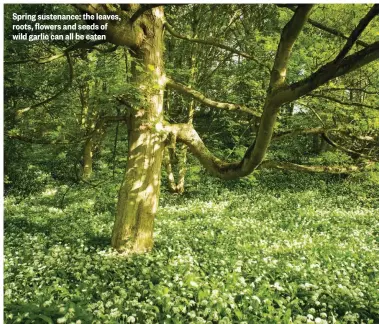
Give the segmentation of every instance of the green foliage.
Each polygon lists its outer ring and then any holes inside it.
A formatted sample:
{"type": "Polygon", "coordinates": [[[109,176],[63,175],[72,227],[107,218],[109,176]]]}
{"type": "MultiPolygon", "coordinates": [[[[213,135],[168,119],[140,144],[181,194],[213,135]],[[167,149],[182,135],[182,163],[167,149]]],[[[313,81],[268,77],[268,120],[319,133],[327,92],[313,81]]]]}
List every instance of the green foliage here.
{"type": "Polygon", "coordinates": [[[323,152],[316,157],[312,159],[310,159],[311,162],[317,165],[326,165],[330,164],[335,165],[346,165],[352,162],[352,159],[346,154],[342,152],[336,151],[326,151],[328,152],[323,152]]]}
{"type": "Polygon", "coordinates": [[[4,274],[5,318],[7,323],[256,323],[372,323],[379,321],[378,294],[378,249],[377,245],[379,196],[375,188],[375,176],[355,177],[345,180],[328,176],[299,175],[262,171],[252,179],[226,183],[203,176],[196,190],[181,196],[162,195],[162,209],[157,217],[154,249],[149,255],[121,256],[108,248],[118,187],[105,183],[96,188],[90,186],[47,190],[40,195],[34,195],[18,203],[11,196],[5,199],[5,270],[4,274]],[[63,210],[58,207],[64,193],[66,206],[63,210]]]}
{"type": "MultiPolygon", "coordinates": [[[[183,195],[168,195],[163,178],[162,206],[155,225],[155,247],[151,253],[138,256],[121,256],[108,248],[117,200],[117,192],[127,161],[127,127],[121,122],[118,127],[109,125],[94,135],[94,129],[101,116],[121,116],[144,106],[144,92],[133,81],[133,69],[141,73],[154,69],[133,59],[133,51],[100,43],[96,49],[78,49],[70,53],[74,75],[71,86],[54,100],[32,109],[19,118],[15,111],[48,99],[69,83],[68,65],[64,56],[47,64],[36,64],[33,60],[58,54],[71,45],[60,42],[12,42],[12,12],[67,13],[78,12],[72,5],[6,5],[4,55],[5,61],[32,60],[24,64],[5,64],[4,80],[5,150],[5,269],[4,276],[5,318],[7,323],[373,323],[379,322],[378,288],[378,170],[348,177],[258,171],[246,178],[227,182],[209,178],[192,155],[188,156],[186,190],[183,195]],[[93,166],[95,177],[81,184],[78,178],[84,143],[87,136],[94,136],[93,166]],[[37,145],[38,140],[56,143],[45,146],[37,145]],[[118,144],[114,146],[117,128],[118,144]],[[126,104],[119,103],[120,96],[126,104]]],[[[270,77],[267,67],[272,65],[282,28],[293,17],[290,10],[273,5],[194,5],[165,7],[166,16],[178,32],[200,39],[212,39],[254,55],[255,60],[249,60],[217,47],[178,40],[165,33],[165,65],[167,75],[196,89],[214,100],[244,104],[258,111],[262,111],[270,77]]],[[[312,94],[332,97],[339,101],[306,95],[295,103],[283,105],[274,133],[317,127],[338,128],[341,134],[331,132],[331,137],[341,145],[367,155],[378,156],[379,113],[376,108],[379,81],[378,61],[326,84],[312,94]]],[[[241,113],[214,109],[195,103],[194,125],[209,149],[219,157],[228,160],[240,160],[254,140],[260,120],[241,113]]],[[[288,68],[287,83],[296,82],[316,71],[338,53],[345,41],[306,24],[295,44],[288,68]]],[[[359,162],[353,154],[348,155],[320,145],[319,138],[308,136],[284,137],[272,144],[267,158],[304,164],[343,165],[359,162]]],[[[313,10],[311,18],[348,35],[368,10],[368,5],[321,5],[313,10]]],[[[191,100],[170,90],[165,93],[165,118],[171,122],[187,122],[191,100]]],[[[373,20],[359,39],[369,43],[377,37],[378,20],[373,20]]],[[[362,49],[357,44],[350,52],[362,49]]]]}

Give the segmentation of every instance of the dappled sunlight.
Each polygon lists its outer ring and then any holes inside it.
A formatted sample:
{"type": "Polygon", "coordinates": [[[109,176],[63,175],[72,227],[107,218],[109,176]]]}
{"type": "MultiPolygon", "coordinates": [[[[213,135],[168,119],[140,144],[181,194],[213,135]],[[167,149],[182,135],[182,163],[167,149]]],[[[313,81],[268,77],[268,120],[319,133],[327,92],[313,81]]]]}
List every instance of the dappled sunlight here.
{"type": "MultiPolygon", "coordinates": [[[[164,129],[163,124],[162,122],[159,122],[155,123],[155,130],[158,132],[162,132],[164,129]]],[[[156,151],[160,146],[157,147],[157,145],[161,144],[159,143],[160,142],[156,143],[154,148],[155,148],[156,151]]]]}
{"type": "Polygon", "coordinates": [[[143,183],[143,181],[141,180],[136,180],[138,181],[134,181],[132,186],[131,191],[136,191],[142,187],[143,183]]]}
{"type": "MultiPolygon", "coordinates": [[[[374,241],[377,210],[368,203],[358,202],[346,193],[346,187],[336,182],[315,190],[309,189],[311,182],[300,191],[290,185],[279,192],[272,191],[271,184],[263,182],[245,187],[219,190],[216,195],[209,189],[217,187],[204,185],[197,194],[178,196],[162,195],[163,207],[159,210],[154,233],[154,248],[150,253],[141,255],[128,251],[119,253],[109,247],[113,215],[106,211],[95,213],[96,201],[93,196],[95,187],[79,193],[80,201],[68,205],[64,211],[46,205],[40,214],[37,208],[40,197],[34,197],[35,208],[25,203],[17,204],[6,200],[7,218],[5,224],[6,240],[5,249],[6,298],[26,305],[41,299],[40,311],[56,310],[56,303],[49,299],[48,287],[54,285],[54,293],[57,298],[80,296],[94,300],[91,304],[95,314],[111,314],[104,305],[118,305],[122,308],[114,316],[120,320],[123,313],[134,314],[139,308],[150,309],[150,301],[162,308],[165,296],[170,296],[170,313],[183,306],[176,298],[190,302],[194,293],[202,298],[193,302],[202,314],[210,307],[217,309],[217,303],[226,303],[228,308],[236,307],[248,312],[251,305],[261,317],[265,311],[261,308],[265,300],[277,299],[285,304],[290,293],[294,294],[291,300],[301,308],[304,294],[314,294],[306,309],[314,307],[313,317],[331,316],[328,305],[335,305],[335,299],[344,298],[344,291],[353,291],[356,296],[348,301],[353,305],[365,305],[373,301],[375,295],[373,282],[364,270],[375,265],[375,257],[379,251],[374,241]],[[27,283],[37,278],[40,286],[32,289],[27,283]],[[16,278],[17,273],[22,273],[25,279],[16,278]],[[100,294],[104,304],[98,304],[100,294]],[[328,309],[323,310],[322,302],[328,309]],[[335,194],[329,197],[328,191],[335,194]],[[54,276],[56,283],[50,281],[54,276]],[[9,281],[14,283],[10,289],[9,281]]],[[[144,193],[145,197],[152,197],[153,184],[149,184],[144,193]]],[[[139,235],[142,241],[151,239],[149,233],[141,231],[139,235]]],[[[149,317],[157,321],[156,313],[150,313],[149,317]]],[[[13,303],[6,306],[12,309],[17,305],[13,303]]],[[[158,181],[158,176],[154,174],[154,181],[158,181]]],[[[79,195],[70,191],[68,195],[79,195]]]]}
{"type": "Polygon", "coordinates": [[[377,108],[379,55],[377,37],[379,4],[299,5],[192,4],[188,6],[134,3],[76,4],[5,4],[4,17],[4,319],[6,323],[138,323],[149,324],[316,323],[376,323],[379,316],[377,287],[379,208],[379,113],[377,108]],[[51,29],[54,33],[28,35],[32,31],[51,29]],[[105,42],[86,42],[100,33],[105,42]],[[41,41],[45,35],[54,40],[59,35],[60,42],[41,41]]]}
{"type": "Polygon", "coordinates": [[[156,69],[156,72],[159,76],[158,80],[158,84],[162,87],[167,83],[167,78],[165,74],[162,74],[162,72],[158,66],[156,69]]]}
{"type": "Polygon", "coordinates": [[[157,8],[153,8],[153,12],[156,17],[158,18],[162,18],[164,17],[164,13],[162,9],[163,8],[155,7],[157,8]]]}
{"type": "Polygon", "coordinates": [[[56,188],[49,188],[45,190],[42,194],[42,196],[46,197],[53,196],[56,194],[57,190],[56,188]]]}
{"type": "Polygon", "coordinates": [[[152,184],[150,184],[146,187],[145,192],[146,197],[148,197],[152,196],[152,195],[154,192],[154,188],[152,184]]]}

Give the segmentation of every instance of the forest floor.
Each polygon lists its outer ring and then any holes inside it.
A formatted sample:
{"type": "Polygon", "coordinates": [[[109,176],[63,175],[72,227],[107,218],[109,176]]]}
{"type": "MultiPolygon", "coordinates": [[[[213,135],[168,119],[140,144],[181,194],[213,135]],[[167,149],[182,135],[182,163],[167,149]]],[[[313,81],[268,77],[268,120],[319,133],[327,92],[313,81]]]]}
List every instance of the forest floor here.
{"type": "Polygon", "coordinates": [[[226,183],[207,178],[200,184],[191,186],[183,196],[162,193],[161,204],[155,227],[155,246],[150,254],[121,257],[109,248],[118,183],[97,186],[53,187],[43,192],[21,200],[14,197],[5,197],[4,307],[6,323],[379,323],[379,317],[379,193],[374,182],[364,178],[343,179],[336,177],[288,174],[262,171],[256,178],[226,183]]]}

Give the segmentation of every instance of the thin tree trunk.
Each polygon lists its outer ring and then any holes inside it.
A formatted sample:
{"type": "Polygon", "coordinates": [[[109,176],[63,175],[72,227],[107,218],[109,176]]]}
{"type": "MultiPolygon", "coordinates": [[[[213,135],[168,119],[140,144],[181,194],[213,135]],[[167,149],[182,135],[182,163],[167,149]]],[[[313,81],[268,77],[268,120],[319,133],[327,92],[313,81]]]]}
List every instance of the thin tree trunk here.
{"type": "MultiPolygon", "coordinates": [[[[173,193],[183,194],[185,185],[185,177],[187,169],[187,157],[188,147],[184,144],[180,144],[175,150],[174,146],[177,144],[172,142],[171,147],[167,147],[165,155],[165,163],[168,179],[169,191],[173,193]],[[178,180],[176,183],[173,167],[176,163],[178,167],[178,180]]],[[[192,124],[193,120],[194,108],[194,100],[191,100],[189,107],[187,116],[187,120],[188,124],[192,124]]]]}
{"type": "MultiPolygon", "coordinates": [[[[187,169],[187,154],[188,148],[185,144],[181,144],[177,149],[177,155],[176,153],[177,161],[173,158],[174,154],[173,153],[174,148],[169,148],[166,153],[167,158],[166,163],[166,168],[168,179],[169,190],[174,193],[183,194],[185,185],[185,177],[187,169]],[[173,168],[174,160],[178,166],[178,180],[176,183],[173,168]]],[[[190,89],[195,80],[196,62],[195,51],[196,47],[194,46],[197,44],[193,44],[190,59],[190,63],[191,71],[188,83],[190,89]]],[[[195,102],[193,98],[188,106],[187,115],[187,123],[192,125],[193,121],[195,102]]],[[[197,25],[193,23],[192,28],[192,37],[196,37],[196,33],[197,25]]],[[[176,145],[175,143],[172,145],[176,145]]]]}
{"type": "Polygon", "coordinates": [[[152,10],[151,14],[144,15],[140,24],[145,27],[145,39],[142,45],[134,51],[135,59],[141,62],[144,69],[143,73],[137,69],[133,69],[134,79],[144,98],[139,109],[135,110],[130,117],[128,124],[129,137],[128,142],[129,146],[127,168],[119,193],[116,217],[112,235],[112,246],[119,251],[141,253],[150,250],[153,245],[153,224],[159,201],[160,177],[164,145],[162,136],[159,130],[162,126],[163,116],[163,92],[165,84],[163,61],[163,23],[161,18],[163,14],[163,7],[157,7],[152,10]]]}
{"type": "MultiPolygon", "coordinates": [[[[84,81],[81,85],[79,89],[79,93],[81,104],[81,108],[80,124],[82,129],[87,132],[90,127],[89,114],[90,116],[89,102],[90,88],[88,82],[84,81]]],[[[88,138],[85,142],[83,149],[83,171],[81,176],[83,180],[87,180],[91,177],[92,173],[92,169],[93,161],[92,163],[93,149],[94,143],[92,138],[88,138]]]]}
{"type": "Polygon", "coordinates": [[[82,177],[84,180],[88,180],[91,177],[92,173],[92,159],[93,151],[92,153],[93,147],[93,142],[92,138],[89,138],[85,143],[83,153],[83,173],[82,177]]]}
{"type": "MultiPolygon", "coordinates": [[[[184,193],[185,177],[187,169],[187,157],[188,147],[184,144],[182,144],[180,148],[179,159],[178,164],[179,168],[178,175],[178,180],[176,188],[176,192],[180,194],[184,193]]],[[[188,110],[187,121],[188,124],[192,124],[193,120],[194,110],[194,100],[191,100],[191,102],[188,110]]]]}

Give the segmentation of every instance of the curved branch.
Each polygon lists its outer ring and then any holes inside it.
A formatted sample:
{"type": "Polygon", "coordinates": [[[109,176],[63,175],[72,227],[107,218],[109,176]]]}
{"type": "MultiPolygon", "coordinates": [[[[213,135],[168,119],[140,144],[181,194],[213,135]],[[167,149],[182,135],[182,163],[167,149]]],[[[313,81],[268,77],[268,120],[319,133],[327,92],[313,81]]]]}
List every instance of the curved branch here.
{"type": "Polygon", "coordinates": [[[12,61],[4,61],[4,64],[10,65],[17,64],[22,64],[26,63],[31,62],[39,64],[44,64],[49,63],[65,56],[69,53],[77,49],[90,49],[92,48],[97,50],[101,52],[101,51],[103,51],[95,46],[106,42],[102,41],[97,41],[91,42],[85,41],[81,41],[77,43],[76,43],[71,46],[68,47],[61,52],[62,53],[57,54],[47,57],[33,58],[24,60],[12,61]]]}
{"type": "Polygon", "coordinates": [[[281,36],[276,55],[273,68],[271,74],[270,84],[270,88],[281,86],[284,82],[286,77],[288,61],[294,44],[307,20],[310,14],[313,5],[298,5],[298,6],[293,16],[290,20],[285,26],[282,31],[281,36]]]}
{"type": "Polygon", "coordinates": [[[241,56],[247,59],[249,59],[271,71],[271,69],[269,66],[262,63],[251,55],[245,52],[236,49],[232,47],[218,42],[218,41],[211,39],[203,39],[193,38],[186,35],[179,34],[179,33],[175,31],[171,24],[169,24],[166,20],[164,24],[164,25],[167,31],[173,36],[177,38],[185,40],[196,43],[213,46],[229,51],[233,53],[241,56]]]}
{"type": "Polygon", "coordinates": [[[267,160],[262,162],[260,168],[274,169],[294,171],[300,172],[315,173],[341,174],[348,174],[361,172],[370,169],[375,163],[371,162],[361,166],[354,165],[346,166],[332,166],[310,165],[302,165],[293,163],[285,162],[281,162],[275,161],[267,160]]]}
{"type": "Polygon", "coordinates": [[[343,146],[339,144],[334,141],[328,136],[327,132],[324,132],[322,135],[323,139],[330,145],[341,151],[342,151],[352,156],[360,157],[366,159],[377,162],[379,162],[379,160],[374,157],[366,155],[350,149],[346,148],[343,146]]]}
{"type": "Polygon", "coordinates": [[[26,112],[32,109],[39,107],[52,101],[64,93],[71,87],[73,79],[73,65],[69,53],[66,53],[67,62],[69,67],[69,81],[62,89],[52,96],[47,99],[43,101],[27,107],[20,109],[19,108],[16,112],[16,116],[19,118],[20,117],[26,112]]]}
{"type": "Polygon", "coordinates": [[[254,143],[250,146],[241,161],[231,162],[226,162],[218,158],[210,152],[196,131],[191,124],[164,124],[164,130],[173,136],[175,136],[178,142],[184,143],[196,157],[204,168],[214,176],[218,177],[225,180],[230,180],[239,178],[249,174],[258,168],[271,168],[285,170],[290,170],[307,172],[345,174],[363,171],[372,166],[374,162],[371,160],[362,166],[309,166],[296,164],[287,162],[271,161],[267,160],[260,163],[254,163],[251,152],[254,150],[254,143]]]}
{"type": "Polygon", "coordinates": [[[160,6],[162,6],[162,4],[141,4],[141,5],[138,9],[132,16],[130,19],[130,23],[134,23],[143,13],[153,8],[160,6]]]}
{"type": "MultiPolygon", "coordinates": [[[[328,33],[341,38],[348,40],[348,37],[341,32],[333,28],[327,26],[316,21],[312,19],[308,19],[308,23],[317,28],[328,33]]],[[[276,5],[279,7],[284,7],[289,9],[294,12],[295,12],[296,8],[296,5],[278,4],[276,5]]],[[[357,39],[356,44],[357,44],[363,47],[365,47],[369,46],[368,44],[363,41],[357,39]]]]}
{"type": "Polygon", "coordinates": [[[309,93],[334,78],[342,76],[374,61],[379,59],[379,41],[374,43],[359,51],[344,58],[337,66],[333,61],[326,64],[308,77],[280,90],[277,94],[278,98],[284,102],[291,102],[309,93]]]}
{"type": "Polygon", "coordinates": [[[166,81],[166,85],[171,88],[183,94],[187,95],[204,104],[210,107],[228,110],[231,111],[240,111],[245,112],[252,115],[260,117],[260,113],[244,105],[229,103],[215,101],[206,97],[201,93],[197,91],[171,79],[167,78],[166,81]]]}
{"type": "MultiPolygon", "coordinates": [[[[272,141],[281,139],[284,137],[302,135],[319,134],[323,134],[328,130],[322,127],[315,127],[317,128],[301,129],[297,129],[286,131],[281,132],[274,134],[272,140],[274,140],[272,141]]],[[[335,129],[329,129],[329,131],[332,130],[337,130],[335,129]]]]}
{"type": "Polygon", "coordinates": [[[317,128],[303,129],[297,129],[274,134],[272,139],[273,141],[282,139],[283,137],[292,136],[303,135],[316,134],[321,135],[326,142],[330,145],[337,149],[346,153],[352,156],[359,157],[369,160],[373,161],[378,162],[379,160],[372,156],[366,155],[353,150],[347,148],[339,144],[332,140],[328,134],[328,132],[333,131],[339,131],[342,133],[344,132],[336,128],[332,128],[328,129],[321,127],[315,127],[317,128]]]}
{"type": "MultiPolygon", "coordinates": [[[[262,162],[270,144],[276,119],[282,102],[270,93],[266,99],[264,106],[259,128],[255,142],[248,148],[243,158],[240,162],[227,163],[217,158],[209,151],[192,125],[181,124],[166,126],[167,130],[174,133],[178,140],[184,142],[197,157],[202,165],[212,174],[223,179],[233,179],[245,176],[254,171],[262,162]]],[[[302,5],[283,29],[279,46],[278,47],[274,68],[271,77],[270,86],[279,86],[282,80],[284,81],[288,59],[293,45],[306,21],[312,7],[311,5],[302,5]],[[279,79],[275,76],[276,71],[279,71],[279,79]]],[[[230,104],[221,104],[208,99],[192,89],[177,84],[171,80],[167,80],[167,85],[189,94],[193,97],[201,100],[210,106],[232,110],[237,108],[242,110],[241,106],[230,104]]],[[[244,107],[243,109],[248,112],[251,110],[244,107]]]]}
{"type": "Polygon", "coordinates": [[[333,97],[328,96],[320,94],[311,94],[313,93],[307,95],[307,96],[316,98],[320,98],[338,103],[342,105],[349,106],[354,106],[366,108],[375,109],[379,108],[379,107],[376,107],[357,102],[346,102],[333,97]]]}
{"type": "Polygon", "coordinates": [[[224,179],[234,179],[245,176],[251,173],[258,165],[247,169],[242,160],[241,162],[233,162],[231,163],[225,162],[218,158],[209,151],[196,131],[191,124],[168,124],[164,126],[164,130],[169,134],[173,134],[176,138],[178,142],[181,142],[187,145],[192,153],[196,156],[202,165],[214,176],[224,179]]]}
{"type": "MultiPolygon", "coordinates": [[[[259,140],[259,134],[256,142],[253,143],[247,150],[241,161],[231,162],[226,162],[218,158],[210,152],[192,125],[193,124],[164,124],[164,131],[175,136],[178,142],[181,142],[188,146],[189,150],[193,153],[204,167],[214,176],[227,180],[239,178],[247,175],[253,172],[261,163],[264,157],[268,144],[259,140]]],[[[261,123],[262,132],[266,132],[261,123]]],[[[263,135],[271,138],[270,134],[263,135]]]]}

